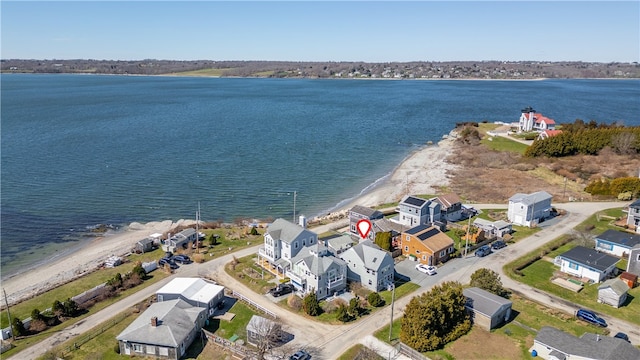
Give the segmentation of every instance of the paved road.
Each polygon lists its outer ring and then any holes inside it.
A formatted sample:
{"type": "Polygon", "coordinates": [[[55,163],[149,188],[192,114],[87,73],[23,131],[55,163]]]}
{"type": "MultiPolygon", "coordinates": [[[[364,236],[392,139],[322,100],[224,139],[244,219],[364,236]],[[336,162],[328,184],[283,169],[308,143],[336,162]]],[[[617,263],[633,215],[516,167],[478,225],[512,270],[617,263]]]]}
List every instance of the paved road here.
{"type": "MultiPolygon", "coordinates": [[[[356,343],[364,343],[374,331],[384,326],[388,326],[391,318],[391,307],[388,306],[355,322],[344,325],[329,325],[309,320],[299,315],[290,313],[271,301],[268,297],[254,294],[242,284],[226,274],[223,268],[232,258],[230,254],[202,264],[195,264],[181,267],[175,275],[136,293],[59,332],[14,356],[8,359],[34,359],[55,345],[81,334],[104,322],[123,310],[136,304],[151,296],[175,276],[210,276],[218,280],[221,284],[245,294],[264,307],[277,314],[286,327],[295,337],[289,345],[293,348],[303,347],[309,350],[316,359],[334,359],[356,343]]],[[[604,203],[575,203],[557,204],[556,207],[567,210],[567,214],[553,226],[547,226],[539,232],[484,258],[469,257],[450,261],[439,269],[439,274],[431,277],[418,273],[411,263],[398,265],[398,271],[408,276],[422,287],[412,295],[417,295],[430,290],[432,286],[441,281],[459,281],[467,284],[473,271],[483,267],[492,269],[500,274],[505,286],[535,300],[571,314],[575,312],[576,306],[523,284],[511,280],[503,274],[502,268],[504,264],[537,248],[564,233],[570,232],[573,228],[595,212],[610,208],[620,207],[625,204],[618,202],[604,203]]],[[[629,334],[633,344],[640,344],[640,333],[637,326],[627,323],[622,320],[607,318],[611,331],[623,331],[629,334]]],[[[395,302],[393,318],[399,318],[412,296],[407,296],[395,302]]],[[[335,224],[312,230],[322,233],[330,228],[346,226],[346,219],[335,224]]],[[[258,245],[232,254],[241,257],[257,252],[258,245]]],[[[505,205],[487,204],[472,204],[477,208],[499,208],[505,205]]]]}

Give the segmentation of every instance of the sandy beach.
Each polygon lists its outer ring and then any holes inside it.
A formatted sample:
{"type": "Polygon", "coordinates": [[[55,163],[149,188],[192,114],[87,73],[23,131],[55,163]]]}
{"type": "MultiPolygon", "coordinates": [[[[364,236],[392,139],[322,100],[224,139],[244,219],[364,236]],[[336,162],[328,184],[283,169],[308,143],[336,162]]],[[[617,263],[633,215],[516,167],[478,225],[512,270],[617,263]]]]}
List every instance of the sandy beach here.
{"type": "MultiPolygon", "coordinates": [[[[38,267],[3,280],[2,287],[6,290],[8,303],[12,304],[25,300],[56,286],[58,286],[92,271],[100,266],[112,255],[121,256],[131,251],[137,241],[144,239],[153,233],[165,233],[181,225],[189,225],[194,220],[180,220],[175,222],[167,220],[160,222],[153,222],[145,224],[132,223],[124,230],[115,234],[97,238],[84,246],[79,250],[48,264],[38,267]]],[[[406,194],[435,194],[439,186],[447,185],[449,180],[447,174],[455,166],[446,162],[454,143],[454,132],[437,144],[427,145],[409,155],[392,173],[389,177],[369,191],[349,201],[327,217],[334,218],[345,216],[348,210],[355,205],[372,206],[398,201],[406,194]]]]}

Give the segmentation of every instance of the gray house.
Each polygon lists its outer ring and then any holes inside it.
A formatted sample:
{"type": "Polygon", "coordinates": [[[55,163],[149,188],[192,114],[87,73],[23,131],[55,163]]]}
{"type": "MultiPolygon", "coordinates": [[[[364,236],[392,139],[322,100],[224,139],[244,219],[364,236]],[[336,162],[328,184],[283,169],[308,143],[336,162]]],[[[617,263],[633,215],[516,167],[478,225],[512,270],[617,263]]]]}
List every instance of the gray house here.
{"type": "Polygon", "coordinates": [[[162,246],[163,251],[168,252],[175,252],[180,249],[187,249],[190,244],[195,243],[197,239],[197,234],[195,229],[191,228],[188,228],[183,230],[179,233],[172,236],[169,239],[165,240],[162,246]]]}
{"type": "Polygon", "coordinates": [[[626,300],[629,288],[626,283],[618,278],[614,278],[606,281],[601,284],[598,288],[598,302],[607,304],[613,306],[617,308],[621,306],[626,300]]]}
{"type": "MultiPolygon", "coordinates": [[[[357,229],[357,224],[359,221],[364,219],[372,222],[376,220],[384,218],[383,213],[377,210],[371,208],[358,205],[356,205],[349,210],[349,223],[350,221],[349,230],[351,235],[358,237],[360,237],[359,233],[357,229]]],[[[374,240],[374,235],[370,232],[368,237],[370,240],[374,240]]]]}
{"type": "Polygon", "coordinates": [[[627,217],[627,221],[626,223],[629,229],[633,230],[640,235],[640,198],[629,205],[628,213],[627,217]]]}
{"type": "Polygon", "coordinates": [[[398,210],[399,214],[396,220],[399,223],[410,227],[414,227],[420,225],[430,224],[441,220],[441,206],[438,202],[424,199],[413,196],[407,195],[401,201],[398,206],[398,210]]]}
{"type": "Polygon", "coordinates": [[[501,220],[495,221],[491,221],[480,218],[476,218],[472,224],[480,229],[484,230],[486,238],[491,238],[495,237],[502,238],[506,235],[512,233],[512,224],[501,220]]]}
{"type": "Polygon", "coordinates": [[[340,254],[340,258],[345,261],[347,268],[347,274],[348,280],[361,283],[366,288],[375,292],[386,289],[388,284],[393,283],[394,277],[394,261],[390,254],[382,249],[371,241],[367,240],[355,246],[340,254]]]}
{"type": "Polygon", "coordinates": [[[482,289],[475,287],[463,289],[463,293],[467,298],[466,309],[472,313],[472,319],[474,324],[483,328],[488,331],[508,321],[511,315],[512,302],[509,300],[482,289]]]}
{"type": "Polygon", "coordinates": [[[552,196],[548,193],[544,191],[540,191],[530,194],[526,194],[518,193],[514,195],[509,199],[508,212],[507,214],[508,220],[517,225],[529,227],[534,227],[545,219],[549,217],[552,209],[551,204],[552,196]]]}
{"type": "Polygon", "coordinates": [[[632,345],[624,340],[616,338],[590,333],[585,333],[579,338],[552,327],[544,326],[538,332],[531,349],[531,353],[539,358],[553,360],[577,359],[588,360],[635,360],[640,359],[640,351],[632,345]]]}
{"type": "Polygon", "coordinates": [[[463,218],[462,205],[462,201],[458,195],[454,193],[448,193],[450,194],[441,195],[434,199],[436,201],[441,205],[441,218],[447,221],[454,222],[458,221],[463,218]]]}
{"type": "Polygon", "coordinates": [[[640,245],[636,245],[631,249],[629,253],[627,267],[626,271],[630,273],[635,275],[640,276],[640,245]]]}
{"type": "Polygon", "coordinates": [[[122,355],[143,356],[166,359],[179,359],[185,354],[186,350],[197,337],[207,318],[205,308],[195,307],[180,299],[162,302],[154,303],[116,337],[122,355]]]}
{"type": "Polygon", "coordinates": [[[192,306],[203,308],[207,317],[212,316],[217,306],[224,298],[224,287],[200,278],[189,278],[179,277],[172,280],[156,292],[156,297],[158,302],[171,301],[169,300],[181,299],[192,306]]]}
{"type": "Polygon", "coordinates": [[[286,272],[286,276],[290,278],[293,285],[297,293],[303,296],[314,291],[318,300],[331,296],[344,290],[347,284],[347,270],[346,263],[340,258],[333,256],[324,245],[318,244],[313,247],[307,247],[296,256],[292,261],[292,268],[286,272]]]}

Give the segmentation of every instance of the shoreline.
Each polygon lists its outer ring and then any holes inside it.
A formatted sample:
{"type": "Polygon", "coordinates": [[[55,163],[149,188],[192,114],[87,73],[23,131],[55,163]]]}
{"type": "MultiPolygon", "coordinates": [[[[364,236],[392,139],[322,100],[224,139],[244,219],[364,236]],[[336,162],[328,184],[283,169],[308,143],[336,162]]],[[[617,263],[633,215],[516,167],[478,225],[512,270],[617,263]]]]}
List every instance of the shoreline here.
{"type": "MultiPolygon", "coordinates": [[[[10,274],[2,278],[2,285],[7,293],[7,301],[12,305],[28,299],[94,271],[111,255],[122,256],[130,252],[136,242],[145,238],[154,233],[166,233],[179,226],[192,224],[196,221],[182,219],[175,222],[168,220],[145,223],[132,223],[117,232],[98,237],[86,243],[48,258],[53,261],[44,260],[15,273],[10,274]]],[[[448,171],[456,166],[445,162],[455,141],[455,130],[451,132],[436,144],[423,146],[411,152],[388,174],[368,186],[357,195],[339,203],[325,216],[317,216],[310,220],[334,219],[347,216],[349,210],[355,205],[359,205],[371,207],[398,201],[407,193],[414,194],[435,194],[438,186],[448,185],[448,171]]]]}

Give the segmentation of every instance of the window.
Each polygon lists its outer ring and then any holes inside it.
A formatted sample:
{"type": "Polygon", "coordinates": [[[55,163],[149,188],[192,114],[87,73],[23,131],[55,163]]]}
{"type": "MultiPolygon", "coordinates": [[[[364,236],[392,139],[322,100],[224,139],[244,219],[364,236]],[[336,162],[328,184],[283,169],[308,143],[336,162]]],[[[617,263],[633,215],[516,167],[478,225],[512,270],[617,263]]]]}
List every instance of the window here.
{"type": "Polygon", "coordinates": [[[408,243],[410,240],[410,235],[406,235],[405,241],[406,240],[408,243]]]}
{"type": "Polygon", "coordinates": [[[573,262],[569,262],[569,268],[577,270],[579,268],[578,264],[573,262]]]}
{"type": "Polygon", "coordinates": [[[159,355],[162,356],[168,356],[168,348],[163,347],[159,347],[158,349],[159,351],[159,355]]]}
{"type": "Polygon", "coordinates": [[[426,255],[423,255],[422,258],[422,260],[426,260],[426,255]]]}
{"type": "Polygon", "coordinates": [[[409,247],[407,246],[405,246],[405,251],[408,252],[409,251],[409,247]]]}
{"type": "Polygon", "coordinates": [[[638,254],[636,258],[636,261],[640,261],[640,254],[638,254]]]}
{"type": "Polygon", "coordinates": [[[138,344],[133,344],[133,348],[135,352],[141,353],[143,352],[142,345],[138,344]]]}
{"type": "Polygon", "coordinates": [[[372,285],[372,280],[368,280],[368,284],[371,285],[372,285]]]}
{"type": "Polygon", "coordinates": [[[599,242],[598,243],[598,247],[605,250],[611,250],[613,249],[613,245],[609,243],[599,242]]]}
{"type": "Polygon", "coordinates": [[[147,345],[146,348],[146,352],[147,354],[151,354],[155,355],[156,351],[155,350],[155,346],[151,345],[147,345]]]}
{"type": "Polygon", "coordinates": [[[442,257],[446,255],[446,251],[444,250],[440,252],[440,256],[442,257]]]}
{"type": "Polygon", "coordinates": [[[416,250],[416,254],[420,254],[420,250],[416,250]]]}

